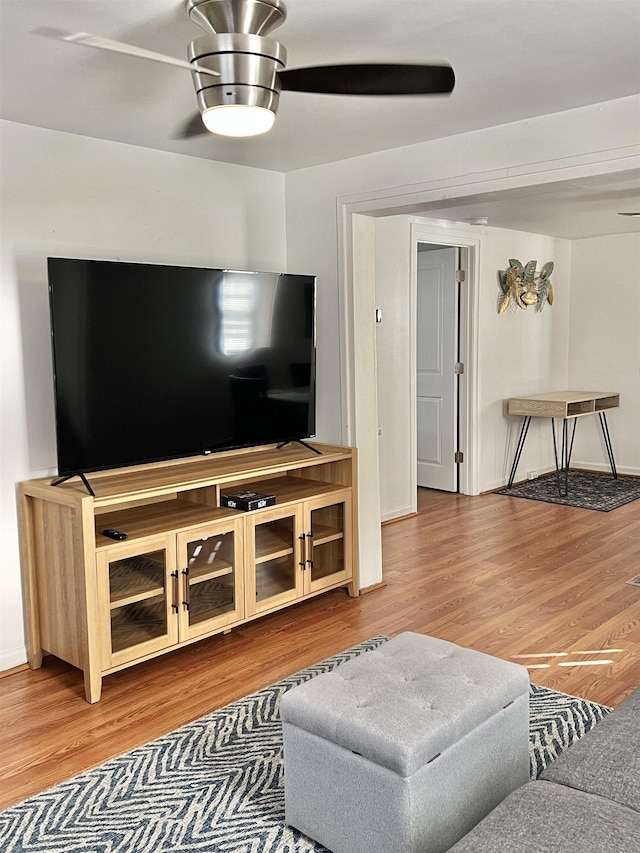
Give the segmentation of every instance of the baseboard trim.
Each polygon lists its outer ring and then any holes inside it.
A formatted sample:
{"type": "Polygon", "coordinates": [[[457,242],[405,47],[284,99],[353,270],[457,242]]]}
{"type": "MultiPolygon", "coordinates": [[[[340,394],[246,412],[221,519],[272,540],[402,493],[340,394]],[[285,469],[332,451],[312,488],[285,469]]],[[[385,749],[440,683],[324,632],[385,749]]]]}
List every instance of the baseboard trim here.
{"type": "Polygon", "coordinates": [[[416,516],[417,512],[413,511],[406,514],[386,519],[381,519],[381,526],[386,526],[386,525],[405,520],[416,516]]]}
{"type": "Polygon", "coordinates": [[[0,675],[1,675],[8,671],[11,672],[17,668],[23,666],[27,666],[27,658],[26,649],[23,647],[6,650],[0,653],[0,675]]]}
{"type": "Polygon", "coordinates": [[[377,591],[386,587],[387,586],[386,582],[380,582],[370,586],[360,589],[360,596],[365,595],[377,591]]]}
{"type": "Polygon", "coordinates": [[[27,663],[24,663],[17,666],[7,669],[0,671],[0,679],[11,676],[20,672],[28,670],[29,668],[27,663]]]}
{"type": "MultiPolygon", "coordinates": [[[[611,468],[608,464],[596,465],[589,463],[582,463],[577,461],[571,463],[571,470],[595,473],[611,474],[611,468]]],[[[616,463],[616,470],[618,475],[633,478],[640,478],[640,471],[637,467],[621,466],[616,463]]]]}

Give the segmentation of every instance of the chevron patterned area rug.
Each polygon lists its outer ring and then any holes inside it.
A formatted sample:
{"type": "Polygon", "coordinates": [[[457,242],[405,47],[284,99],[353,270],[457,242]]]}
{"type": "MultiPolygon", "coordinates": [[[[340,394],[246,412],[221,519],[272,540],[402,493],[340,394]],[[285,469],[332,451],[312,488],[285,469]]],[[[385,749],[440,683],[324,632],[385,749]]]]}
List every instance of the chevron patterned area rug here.
{"type": "MultiPolygon", "coordinates": [[[[284,824],[282,741],[278,709],[280,696],[290,688],[382,644],[389,638],[378,636],[281,681],[0,813],[0,849],[5,853],[44,851],[48,853],[277,853],[325,853],[325,849],[284,824]]],[[[610,709],[532,684],[530,707],[530,753],[532,778],[538,775],[553,758],[597,723],[610,709]]]]}

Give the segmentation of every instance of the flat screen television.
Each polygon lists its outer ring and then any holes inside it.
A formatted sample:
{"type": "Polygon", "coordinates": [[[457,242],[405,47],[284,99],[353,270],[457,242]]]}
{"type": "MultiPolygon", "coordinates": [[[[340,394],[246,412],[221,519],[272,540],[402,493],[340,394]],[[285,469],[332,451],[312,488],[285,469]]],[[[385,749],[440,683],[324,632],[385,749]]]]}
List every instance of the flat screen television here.
{"type": "Polygon", "coordinates": [[[315,276],[93,260],[48,258],[48,272],[53,355],[58,472],[64,476],[245,447],[304,439],[315,435],[315,276]]]}

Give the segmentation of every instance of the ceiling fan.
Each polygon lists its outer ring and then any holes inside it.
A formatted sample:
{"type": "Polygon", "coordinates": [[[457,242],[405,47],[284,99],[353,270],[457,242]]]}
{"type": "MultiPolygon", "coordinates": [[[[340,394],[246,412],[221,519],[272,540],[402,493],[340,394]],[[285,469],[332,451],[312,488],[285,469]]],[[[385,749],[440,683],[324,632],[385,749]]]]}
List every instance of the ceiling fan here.
{"type": "Polygon", "coordinates": [[[190,42],[187,62],[124,43],[84,33],[66,34],[42,27],[37,33],[75,43],[170,64],[191,70],[200,111],[185,125],[180,135],[184,138],[208,132],[230,136],[252,136],[268,131],[274,123],[281,90],[327,94],[379,96],[447,94],[453,90],[455,79],[453,69],[447,65],[397,64],[345,64],[286,69],[286,50],[280,43],[265,36],[285,21],[287,11],[283,0],[185,0],[189,18],[203,28],[207,34],[190,42]]]}

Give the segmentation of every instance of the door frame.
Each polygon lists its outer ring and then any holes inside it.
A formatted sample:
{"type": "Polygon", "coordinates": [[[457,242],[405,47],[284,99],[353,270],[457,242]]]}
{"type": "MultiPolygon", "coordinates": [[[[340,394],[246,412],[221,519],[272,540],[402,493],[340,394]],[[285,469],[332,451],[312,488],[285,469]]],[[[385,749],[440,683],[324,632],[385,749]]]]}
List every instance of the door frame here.
{"type": "MultiPolygon", "coordinates": [[[[366,567],[361,576],[362,587],[374,586],[382,580],[382,556],[379,443],[377,428],[378,410],[376,367],[375,277],[376,273],[376,218],[380,216],[398,216],[398,209],[382,204],[380,198],[361,200],[338,199],[338,238],[340,307],[339,318],[341,399],[342,403],[342,444],[358,448],[359,503],[358,536],[361,567],[366,567]]],[[[460,478],[459,489],[463,494],[474,495],[479,493],[478,410],[478,339],[480,249],[484,227],[401,214],[406,218],[405,264],[412,267],[409,275],[416,276],[417,241],[445,245],[457,245],[468,248],[468,290],[464,317],[461,326],[461,338],[465,337],[468,368],[461,403],[466,408],[460,420],[460,446],[468,459],[460,478]]],[[[406,482],[412,487],[406,498],[406,514],[417,512],[417,491],[415,469],[416,439],[415,417],[409,416],[407,443],[410,461],[406,464],[406,482]]],[[[409,389],[415,361],[406,365],[406,385],[409,389]]],[[[415,322],[407,329],[410,336],[415,337],[415,322]]]]}
{"type": "MultiPolygon", "coordinates": [[[[375,395],[371,388],[371,378],[361,366],[371,364],[375,352],[371,342],[375,340],[375,330],[369,330],[369,315],[373,324],[375,305],[371,297],[371,276],[375,269],[371,258],[375,248],[374,217],[402,214],[428,216],[429,207],[440,208],[455,199],[476,200],[491,194],[555,184],[588,176],[622,173],[629,169],[629,151],[624,148],[588,151],[582,158],[570,157],[514,163],[515,167],[452,175],[436,180],[401,184],[367,191],[347,192],[335,198],[337,233],[337,267],[340,401],[342,444],[358,446],[360,497],[359,529],[361,580],[363,587],[374,586],[382,580],[382,558],[380,526],[379,479],[375,395]]],[[[442,233],[425,235],[428,242],[436,242],[444,234],[448,234],[445,244],[459,240],[473,248],[469,278],[473,293],[470,297],[472,312],[467,320],[470,352],[474,357],[469,366],[466,416],[460,427],[466,431],[465,446],[471,452],[479,439],[478,384],[479,370],[477,357],[480,250],[484,227],[446,220],[430,219],[431,226],[442,233]]],[[[473,452],[464,468],[464,494],[480,494],[479,453],[473,452]]]]}
{"type": "MultiPolygon", "coordinates": [[[[458,342],[459,359],[464,365],[464,372],[459,379],[457,416],[459,435],[458,449],[464,454],[464,461],[458,471],[458,492],[467,495],[478,494],[479,470],[477,431],[478,427],[478,360],[477,356],[479,308],[478,304],[480,235],[444,227],[436,221],[430,221],[420,218],[410,217],[411,250],[411,307],[414,344],[411,349],[411,417],[410,422],[412,457],[417,458],[416,372],[417,366],[416,334],[417,322],[417,266],[418,244],[423,243],[466,250],[466,261],[462,260],[465,277],[464,286],[460,288],[458,306],[459,331],[458,342]]],[[[413,479],[417,510],[417,473],[414,468],[413,479]]]]}

